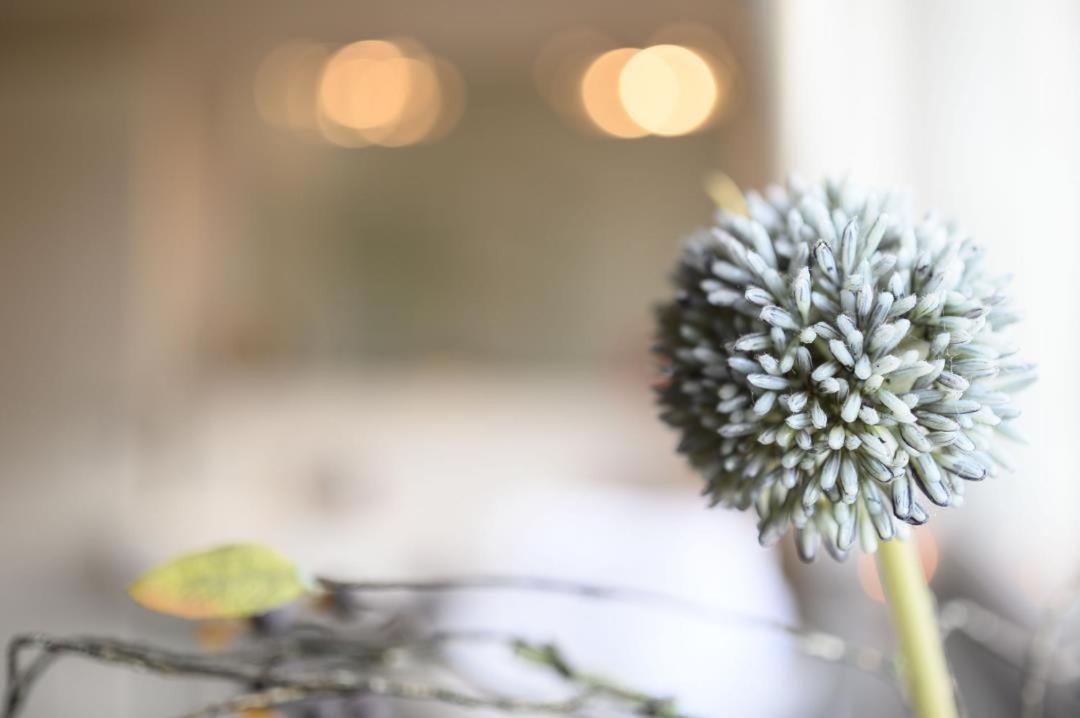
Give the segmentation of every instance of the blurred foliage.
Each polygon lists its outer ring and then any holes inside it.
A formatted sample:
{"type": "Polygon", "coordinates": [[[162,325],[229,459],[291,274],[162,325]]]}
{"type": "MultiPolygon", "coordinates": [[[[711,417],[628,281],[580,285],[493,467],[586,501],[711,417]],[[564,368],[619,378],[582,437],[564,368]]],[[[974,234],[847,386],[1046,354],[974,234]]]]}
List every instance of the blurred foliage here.
{"type": "Polygon", "coordinates": [[[261,614],[297,599],[309,592],[310,586],[290,560],[270,548],[255,544],[234,544],[182,556],[156,567],[142,576],[129,587],[128,593],[139,604],[153,611],[188,619],[242,618],[261,614]]]}

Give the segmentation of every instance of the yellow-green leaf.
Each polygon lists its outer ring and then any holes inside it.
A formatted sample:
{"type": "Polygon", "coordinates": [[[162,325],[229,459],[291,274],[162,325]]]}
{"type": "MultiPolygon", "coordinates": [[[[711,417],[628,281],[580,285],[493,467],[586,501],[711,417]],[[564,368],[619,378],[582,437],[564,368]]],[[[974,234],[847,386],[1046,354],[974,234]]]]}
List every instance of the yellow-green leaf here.
{"type": "Polygon", "coordinates": [[[143,575],[129,587],[128,594],[140,605],[161,613],[189,619],[231,618],[257,615],[295,600],[308,592],[309,587],[293,563],[273,549],[256,544],[235,544],[181,556],[155,568],[143,575]]]}

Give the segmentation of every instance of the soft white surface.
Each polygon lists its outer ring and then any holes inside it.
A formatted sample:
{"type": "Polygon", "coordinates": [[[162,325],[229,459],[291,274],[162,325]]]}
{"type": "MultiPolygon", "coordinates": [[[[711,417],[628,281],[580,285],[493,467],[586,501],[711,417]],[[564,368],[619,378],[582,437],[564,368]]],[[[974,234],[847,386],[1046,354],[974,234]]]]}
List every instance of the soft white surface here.
{"type": "MultiPolygon", "coordinates": [[[[795,655],[793,643],[785,636],[738,619],[746,615],[795,622],[793,602],[773,553],[765,553],[746,540],[754,528],[744,517],[703,511],[695,496],[650,495],[611,487],[583,487],[572,490],[528,489],[502,499],[494,511],[480,513],[469,529],[474,549],[454,563],[467,570],[493,569],[509,573],[564,577],[586,582],[641,588],[679,596],[716,607],[723,620],[710,622],[655,607],[516,593],[459,593],[442,619],[448,629],[501,629],[539,642],[554,641],[575,666],[663,696],[678,696],[678,708],[692,715],[774,716],[812,713],[813,696],[776,688],[799,683],[810,667],[795,655]]],[[[456,652],[471,674],[491,690],[550,697],[555,685],[507,658],[505,651],[466,649],[456,652]]]]}
{"type": "Polygon", "coordinates": [[[944,3],[838,0],[782,3],[778,6],[780,169],[814,177],[846,173],[858,183],[908,188],[919,212],[932,208],[964,225],[986,248],[991,265],[1015,274],[1013,290],[1026,318],[1014,331],[1025,357],[1040,363],[1041,381],[1020,400],[1026,415],[1021,425],[1032,438],[1030,445],[1011,449],[1018,471],[1001,482],[971,487],[964,510],[943,512],[933,526],[953,555],[962,555],[975,572],[997,583],[1003,596],[1041,603],[1076,572],[1080,528],[1070,507],[1080,506],[1080,482],[1076,481],[1075,438],[1080,432],[1080,375],[1076,370],[1080,336],[1076,329],[1076,277],[1080,269],[1080,49],[1080,5],[1070,0],[988,3],[971,0],[944,3]]]}

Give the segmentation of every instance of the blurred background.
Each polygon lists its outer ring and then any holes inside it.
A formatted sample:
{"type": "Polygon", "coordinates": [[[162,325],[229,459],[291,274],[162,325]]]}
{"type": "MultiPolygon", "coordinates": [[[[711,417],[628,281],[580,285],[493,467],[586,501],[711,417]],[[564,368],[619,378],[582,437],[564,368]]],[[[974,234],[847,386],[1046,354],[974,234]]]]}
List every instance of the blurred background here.
{"type": "MultiPolygon", "coordinates": [[[[0,636],[30,629],[195,641],[191,627],[132,607],[122,590],[139,571],[177,553],[240,538],[270,543],[319,573],[360,578],[416,577],[478,572],[552,575],[660,589],[748,615],[801,623],[888,650],[890,637],[869,559],[801,566],[789,546],[759,550],[751,517],[705,509],[652,405],[651,314],[685,233],[708,221],[716,202],[796,172],[808,178],[848,174],[860,183],[909,187],[915,208],[934,207],[973,230],[1003,271],[1015,271],[1018,303],[1029,311],[1016,336],[1043,379],[1023,397],[1032,444],[1015,450],[1016,474],[977,491],[920,537],[940,598],[968,597],[1029,630],[1080,570],[1075,438],[1079,430],[1075,278],[1080,264],[1080,6],[1071,0],[1020,3],[860,1],[461,2],[90,2],[17,0],[0,5],[0,512],[0,636]]],[[[867,675],[802,657],[788,638],[733,623],[707,629],[676,618],[550,599],[483,595],[407,609],[455,626],[506,626],[558,640],[590,667],[683,699],[687,710],[711,716],[903,715],[896,690],[867,675]]],[[[214,690],[68,662],[43,681],[26,715],[172,715],[215,694],[214,690]]],[[[1016,716],[1024,646],[1005,636],[1005,659],[961,636],[949,643],[971,716],[1016,716]]],[[[355,715],[447,715],[450,709],[398,704],[357,708],[355,715]]],[[[1077,705],[1058,695],[1049,707],[1071,716],[1077,705]]]]}

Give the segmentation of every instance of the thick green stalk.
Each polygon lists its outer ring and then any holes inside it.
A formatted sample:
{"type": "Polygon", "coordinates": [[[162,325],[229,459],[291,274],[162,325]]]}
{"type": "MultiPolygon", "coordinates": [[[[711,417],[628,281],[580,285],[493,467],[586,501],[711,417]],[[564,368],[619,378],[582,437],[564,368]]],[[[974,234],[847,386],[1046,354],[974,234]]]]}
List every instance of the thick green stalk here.
{"type": "Polygon", "coordinates": [[[925,578],[914,540],[905,541],[898,539],[879,543],[878,556],[879,572],[889,608],[898,646],[900,674],[906,684],[909,703],[917,718],[957,718],[957,712],[952,682],[946,661],[933,598],[925,578]]]}

